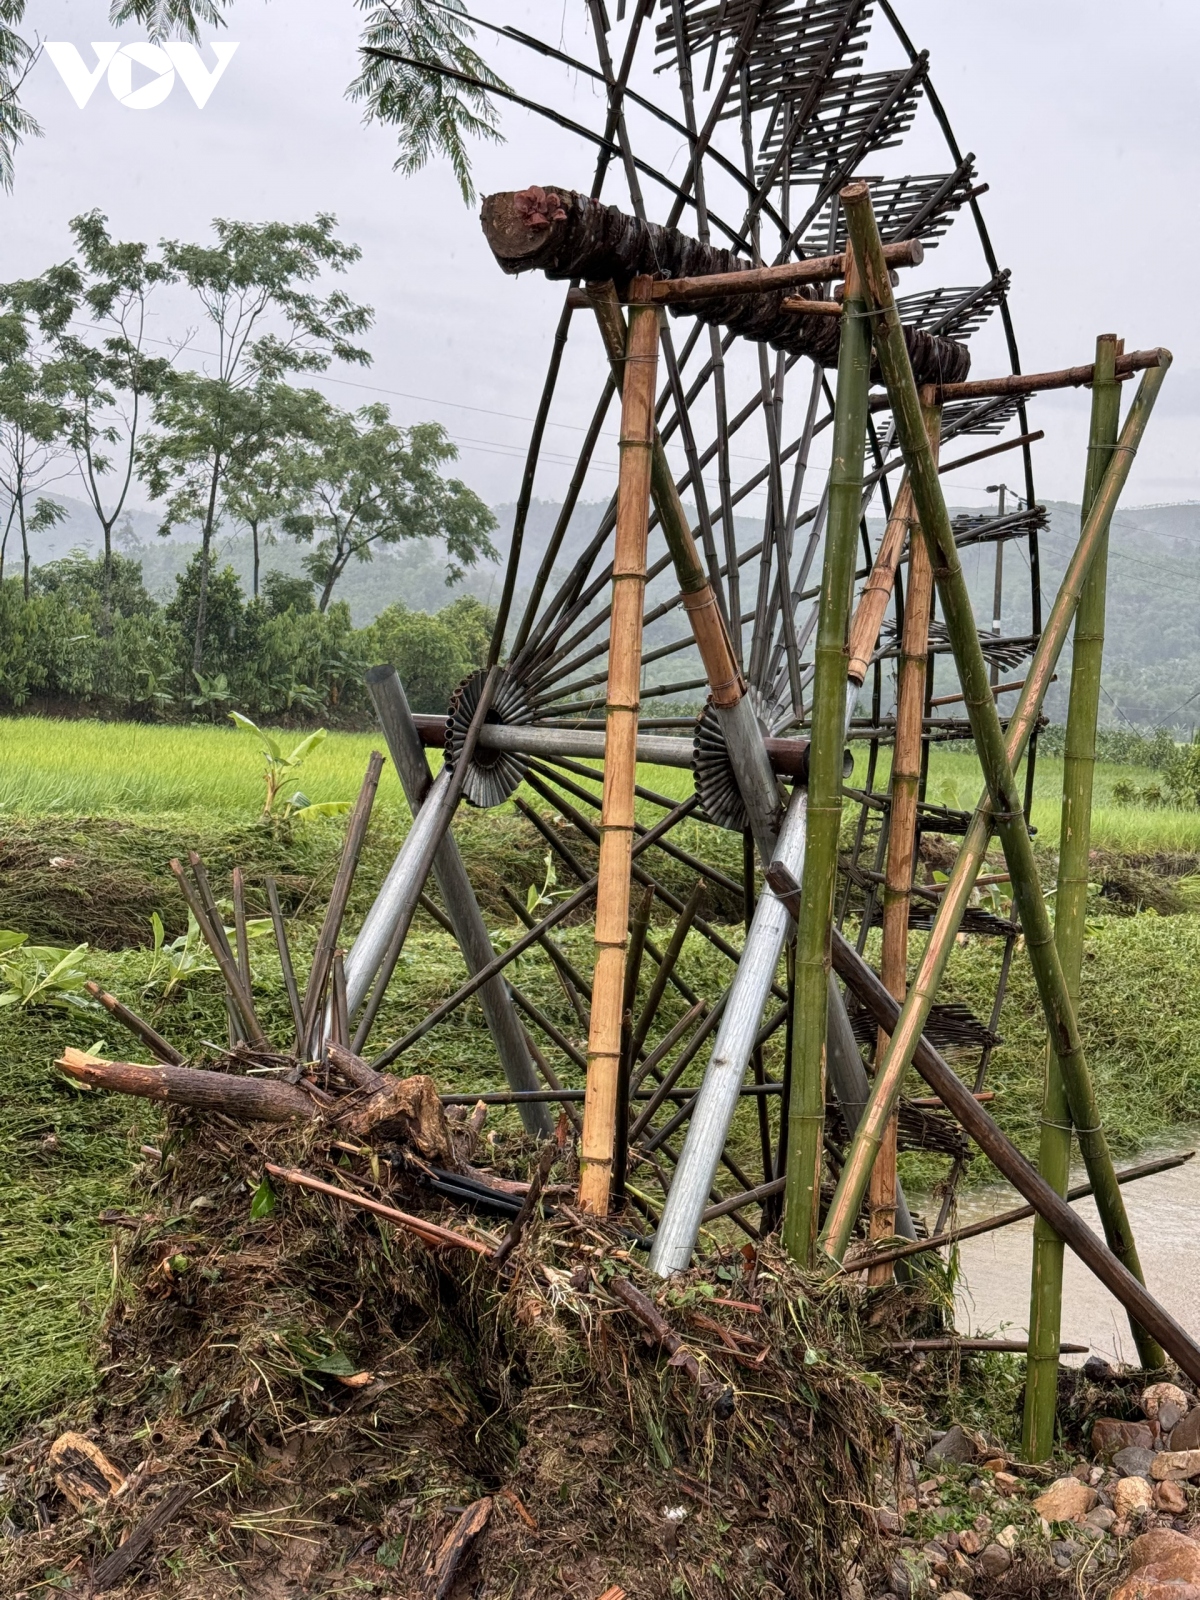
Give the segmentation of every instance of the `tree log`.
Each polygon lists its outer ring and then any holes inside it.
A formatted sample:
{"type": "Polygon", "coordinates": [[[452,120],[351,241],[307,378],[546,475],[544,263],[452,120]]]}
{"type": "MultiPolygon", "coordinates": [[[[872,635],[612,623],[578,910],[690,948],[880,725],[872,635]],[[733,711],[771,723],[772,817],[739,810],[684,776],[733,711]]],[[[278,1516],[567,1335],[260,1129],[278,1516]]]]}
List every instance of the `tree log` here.
{"type": "Polygon", "coordinates": [[[98,1089],[194,1107],[201,1110],[222,1112],[239,1122],[305,1122],[315,1120],[320,1111],[302,1088],[273,1079],[241,1076],[172,1065],[149,1065],[104,1061],[69,1047],[56,1064],[76,1081],[98,1089]]]}
{"type": "MultiPolygon", "coordinates": [[[[569,189],[543,189],[536,186],[522,192],[504,192],[485,197],[480,218],[484,234],[501,268],[510,275],[538,269],[553,280],[614,281],[622,294],[639,273],[674,279],[694,279],[755,270],[748,261],[732,252],[702,243],[674,229],[643,221],[569,189]]],[[[836,366],[842,318],[810,315],[783,308],[787,296],[816,300],[818,291],[793,287],[760,294],[735,294],[694,301],[673,309],[790,354],[807,355],[823,366],[836,366]]],[[[966,378],[970,367],[970,352],[961,343],[907,328],[905,335],[917,383],[956,383],[966,378]]]]}

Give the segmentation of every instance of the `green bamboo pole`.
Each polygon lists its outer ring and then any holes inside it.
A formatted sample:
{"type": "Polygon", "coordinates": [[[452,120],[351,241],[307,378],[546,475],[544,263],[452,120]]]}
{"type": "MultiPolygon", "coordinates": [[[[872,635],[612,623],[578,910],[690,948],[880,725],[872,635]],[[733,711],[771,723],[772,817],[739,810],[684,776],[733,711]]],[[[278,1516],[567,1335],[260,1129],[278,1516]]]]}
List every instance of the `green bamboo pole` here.
{"type": "MultiPolygon", "coordinates": [[[[843,207],[874,319],[875,344],[916,501],[922,539],[927,543],[977,751],[984,775],[1052,1045],[1059,1062],[1082,1151],[1110,1248],[1139,1281],[1145,1281],[1103,1129],[1071,999],[1066,986],[1017,788],[936,466],[923,425],[920,404],[866,183],[855,183],[842,190],[843,207]]],[[[1162,1365],[1165,1358],[1156,1343],[1134,1322],[1132,1330],[1144,1368],[1162,1365]]]]}
{"type": "Polygon", "coordinates": [[[861,512],[870,358],[870,332],[862,286],[848,259],[840,340],[827,525],[815,649],[808,787],[807,841],[796,940],[792,1072],[782,1240],[791,1257],[806,1266],[812,1261],[818,1227],[822,1146],[824,1129],[826,1028],[832,918],[842,809],[842,756],[845,732],[850,601],[861,512]]]}
{"type": "MultiPolygon", "coordinates": [[[[1108,532],[1101,540],[1081,594],[1076,615],[1064,763],[1062,811],[1055,919],[1055,941],[1072,1003],[1078,1004],[1085,928],[1091,812],[1105,618],[1108,532]]],[[[1040,1215],[1034,1225],[1029,1334],[1023,1426],[1023,1450],[1027,1460],[1041,1461],[1053,1454],[1057,1400],[1064,1246],[1061,1238],[1040,1215]]],[[[1117,441],[1121,391],[1114,375],[1118,338],[1108,333],[1097,340],[1082,518],[1085,523],[1117,441]]],[[[1069,1184],[1072,1137],[1069,1102],[1060,1065],[1052,1050],[1047,1051],[1038,1165],[1039,1174],[1060,1194],[1065,1195],[1069,1184]]]]}

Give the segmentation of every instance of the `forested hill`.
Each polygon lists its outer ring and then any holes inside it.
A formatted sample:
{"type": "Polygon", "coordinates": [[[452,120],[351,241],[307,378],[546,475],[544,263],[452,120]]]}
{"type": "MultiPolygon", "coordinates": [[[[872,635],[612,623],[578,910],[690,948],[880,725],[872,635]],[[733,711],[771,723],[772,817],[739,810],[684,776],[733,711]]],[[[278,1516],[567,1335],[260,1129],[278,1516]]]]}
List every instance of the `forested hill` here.
{"type": "MultiPolygon", "coordinates": [[[[1185,731],[1200,722],[1200,502],[1124,509],[1117,513],[1112,527],[1102,720],[1107,724],[1170,725],[1185,731]]],[[[334,593],[349,603],[356,626],[366,625],[386,606],[398,600],[415,609],[437,610],[457,593],[469,592],[488,602],[499,593],[500,569],[484,562],[448,593],[441,550],[422,542],[379,553],[370,564],[352,563],[334,593]]],[[[136,511],[125,522],[118,538],[123,551],[141,562],[147,589],[166,601],[196,547],[187,530],[160,540],[154,515],[136,511]]],[[[1050,525],[1041,535],[1043,608],[1049,607],[1078,533],[1079,508],[1067,503],[1049,502],[1050,525]]],[[[96,526],[85,504],[55,495],[69,512],[66,522],[36,537],[32,555],[37,565],[65,554],[74,547],[97,548],[96,526]]],[[[1022,546],[1007,546],[1003,632],[1018,635],[1029,628],[1029,576],[1022,546]]],[[[522,564],[523,577],[531,576],[545,550],[561,509],[555,502],[534,501],[527,522],[522,564]]],[[[990,626],[994,547],[985,544],[963,552],[982,627],[990,626]]],[[[564,543],[560,565],[570,561],[595,528],[605,506],[594,502],[579,505],[564,543]]],[[[262,549],[262,568],[299,574],[304,547],[286,539],[262,549]]],[[[252,555],[247,536],[219,540],[219,559],[232,565],[249,593],[252,555]]],[[[1052,690],[1047,709],[1053,721],[1063,719],[1069,655],[1052,690]]],[[[494,543],[505,553],[511,540],[514,506],[495,506],[499,524],[494,543]]],[[[762,532],[758,522],[744,517],[738,524],[739,544],[756,541],[762,532]]]]}

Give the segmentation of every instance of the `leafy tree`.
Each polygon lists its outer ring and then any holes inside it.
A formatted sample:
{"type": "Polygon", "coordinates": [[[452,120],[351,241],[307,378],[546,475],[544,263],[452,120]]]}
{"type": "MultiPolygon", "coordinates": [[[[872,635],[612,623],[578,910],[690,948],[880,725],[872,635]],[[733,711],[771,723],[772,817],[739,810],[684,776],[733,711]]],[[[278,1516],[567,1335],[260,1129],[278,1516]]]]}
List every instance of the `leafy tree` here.
{"type": "Polygon", "coordinates": [[[0,539],[0,579],[13,523],[19,528],[23,560],[23,591],[26,601],[30,595],[30,533],[51,527],[67,513],[58,505],[38,492],[62,473],[55,470],[63,455],[67,416],[49,368],[33,353],[30,321],[23,311],[10,309],[0,315],[0,491],[7,501],[4,529],[0,539]]]}
{"type": "MultiPolygon", "coordinates": [[[[346,93],[366,106],[365,119],[397,128],[399,148],[396,166],[407,175],[421,169],[434,154],[448,157],[467,204],[474,199],[466,142],[470,137],[500,138],[488,89],[505,87],[469,43],[475,36],[461,0],[355,0],[356,8],[365,13],[362,38],[363,68],[346,93]]],[[[26,0],[0,0],[0,188],[12,188],[14,151],[23,136],[41,133],[36,122],[19,105],[21,83],[39,53],[15,30],[24,18],[26,0]]],[[[229,0],[110,0],[109,17],[114,27],[133,22],[145,27],[151,41],[178,35],[200,43],[200,27],[224,27],[229,0]]]]}
{"type": "Polygon", "coordinates": [[[344,272],[362,253],[335,237],[335,218],[322,212],[311,223],[254,225],[217,218],[215,246],[164,242],[163,258],[169,269],[195,294],[217,352],[213,371],[177,373],[159,397],[154,413],[161,432],[148,441],[141,454],[142,475],[152,496],[167,499],[163,533],[182,522],[199,521],[202,549],[191,668],[200,670],[204,655],[212,539],[222,517],[231,470],[236,484],[257,455],[279,436],[281,411],[311,407],[313,400],[281,383],[291,373],[324,371],[335,359],[366,365],[370,358],[353,340],[371,324],[372,312],[337,289],[324,298],[307,287],[324,271],[344,272]]]}
{"type": "Polygon", "coordinates": [[[314,612],[316,608],[312,579],[288,574],[279,570],[270,570],[265,575],[262,587],[262,598],[269,616],[279,616],[289,612],[305,614],[314,612]]]}
{"type": "Polygon", "coordinates": [[[457,458],[457,449],[438,423],[419,424],[406,428],[393,424],[387,406],[376,403],[351,414],[328,405],[309,454],[303,505],[283,517],[282,528],[303,543],[317,542],[303,564],[321,590],[318,609],[325,611],[336,583],[351,560],[369,561],[377,544],[389,546],[412,539],[442,538],[448,552],[447,583],[457,581],[467,566],[496,553],[487,536],[497,521],[485,503],[459,480],[442,477],[441,466],[457,458]]]}
{"type": "Polygon", "coordinates": [[[372,656],[375,661],[394,664],[404,684],[413,711],[432,714],[445,713],[453,690],[471,669],[473,664],[463,646],[463,641],[442,616],[411,610],[398,602],[381,612],[369,629],[372,656]]]}
{"type": "Polygon", "coordinates": [[[212,675],[229,672],[243,650],[246,613],[243,594],[236,573],[231,566],[209,572],[204,552],[199,550],[176,580],[176,593],[166,609],[167,618],[179,628],[181,645],[187,659],[180,664],[186,672],[189,663],[193,674],[199,671],[212,675]],[[196,634],[197,617],[203,606],[206,613],[205,653],[197,667],[190,645],[196,634]]]}
{"type": "Polygon", "coordinates": [[[53,267],[36,279],[15,282],[0,288],[0,300],[33,316],[49,346],[48,361],[66,412],[66,437],[75,458],[82,484],[102,530],[104,594],[111,585],[113,530],[125,510],[134,474],[140,437],[153,403],[171,374],[171,361],[146,354],[148,300],[153,290],[172,276],[163,262],[152,258],[145,244],[113,242],[103,213],[95,210],[70,222],[80,258],[53,267]],[[76,330],[81,321],[94,325],[88,336],[76,330]],[[111,501],[105,496],[109,476],[114,480],[111,501]]]}

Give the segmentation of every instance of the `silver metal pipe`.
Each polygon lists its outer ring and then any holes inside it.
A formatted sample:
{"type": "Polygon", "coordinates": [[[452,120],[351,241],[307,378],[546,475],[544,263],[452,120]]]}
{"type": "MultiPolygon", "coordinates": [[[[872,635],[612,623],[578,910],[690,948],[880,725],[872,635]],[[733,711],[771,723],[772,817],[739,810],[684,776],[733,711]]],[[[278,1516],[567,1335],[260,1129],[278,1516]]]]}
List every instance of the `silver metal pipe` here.
{"type": "MultiPolygon", "coordinates": [[[[396,670],[390,666],[377,666],[368,672],[365,680],[410,807],[415,815],[432,782],[422,742],[396,670]]],[[[454,837],[447,831],[439,844],[433,859],[433,871],[466,966],[472,975],[495,957],[484,919],[454,837]]],[[[476,996],[485,1017],[509,1088],[523,1092],[542,1088],[507,983],[499,973],[480,988],[476,996]]],[[[524,1103],[519,1108],[524,1128],[532,1135],[545,1139],[553,1133],[553,1114],[547,1105],[524,1103]]],[[[484,733],[492,731],[494,725],[485,725],[484,733]]]]}
{"type": "Polygon", "coordinates": [[[348,1013],[353,1016],[365,999],[397,929],[411,920],[432,866],[436,849],[447,829],[457,804],[451,770],[443,768],[413,820],[406,838],[346,958],[345,969],[348,1013]]]}
{"type": "MultiPolygon", "coordinates": [[[[649,1259],[650,1269],[663,1277],[688,1268],[701,1221],[734,1114],[753,1045],[791,922],[791,914],[768,886],[764,885],[749,929],[715,1045],[701,1086],[649,1259]]],[[[794,791],[779,834],[775,857],[798,881],[802,876],[806,837],[807,792],[798,787],[794,791]]]]}
{"type": "MultiPolygon", "coordinates": [[[[520,724],[485,724],[480,732],[479,745],[483,748],[533,756],[551,757],[558,755],[582,758],[603,759],[605,752],[605,732],[539,727],[520,724]]],[[[693,761],[693,743],[691,739],[640,734],[637,741],[637,760],[644,763],[690,769],[693,761]]]]}

